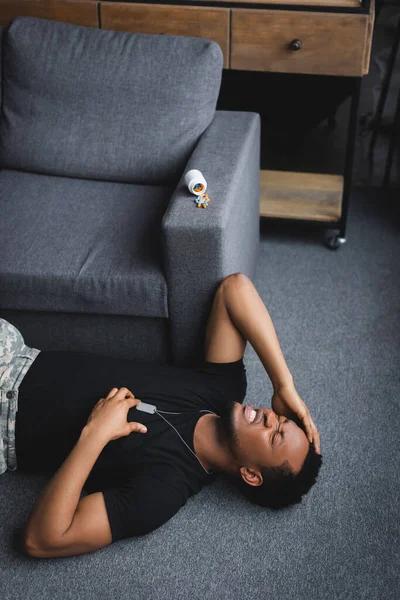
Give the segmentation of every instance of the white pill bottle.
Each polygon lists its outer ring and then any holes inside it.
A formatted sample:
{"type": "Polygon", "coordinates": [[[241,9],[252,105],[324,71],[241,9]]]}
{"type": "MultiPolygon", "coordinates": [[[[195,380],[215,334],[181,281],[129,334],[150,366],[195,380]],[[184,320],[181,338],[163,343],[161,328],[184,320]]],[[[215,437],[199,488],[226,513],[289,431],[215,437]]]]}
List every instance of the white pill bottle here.
{"type": "Polygon", "coordinates": [[[205,193],[207,188],[207,183],[204,177],[200,171],[195,169],[192,169],[185,174],[184,180],[190,192],[195,195],[199,196],[205,193]]]}

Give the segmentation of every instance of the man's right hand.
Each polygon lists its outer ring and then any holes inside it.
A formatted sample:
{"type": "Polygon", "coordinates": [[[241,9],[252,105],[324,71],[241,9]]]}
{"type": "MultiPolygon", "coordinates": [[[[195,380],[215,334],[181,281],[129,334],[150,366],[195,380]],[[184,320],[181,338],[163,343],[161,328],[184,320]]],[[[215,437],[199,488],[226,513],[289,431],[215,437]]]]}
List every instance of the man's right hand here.
{"type": "Polygon", "coordinates": [[[137,406],[142,401],[135,398],[133,394],[125,387],[119,388],[112,388],[106,398],[100,398],[94,407],[87,422],[86,429],[95,432],[106,443],[128,435],[133,432],[147,433],[147,429],[143,424],[136,422],[127,422],[127,414],[130,408],[137,406]]]}

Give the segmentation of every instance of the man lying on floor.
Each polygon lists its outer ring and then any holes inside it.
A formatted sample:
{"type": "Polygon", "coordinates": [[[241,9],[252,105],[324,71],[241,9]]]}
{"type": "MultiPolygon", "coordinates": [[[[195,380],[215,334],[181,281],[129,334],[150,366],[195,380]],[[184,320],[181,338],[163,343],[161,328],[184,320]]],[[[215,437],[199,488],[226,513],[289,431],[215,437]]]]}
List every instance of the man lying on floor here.
{"type": "Polygon", "coordinates": [[[77,555],[90,552],[122,539],[151,532],[173,517],[189,498],[221,472],[231,474],[250,501],[272,508],[281,508],[298,502],[315,482],[321,463],[319,435],[305,404],[298,394],[283,355],[269,314],[250,279],[242,273],[236,273],[223,280],[215,295],[205,337],[205,361],[190,368],[120,359],[79,352],[41,351],[27,347],[19,330],[1,318],[0,377],[3,399],[18,400],[14,446],[12,438],[12,410],[8,410],[8,463],[4,469],[54,474],[35,504],[21,538],[24,553],[41,558],[77,555]],[[243,406],[247,384],[243,357],[247,340],[254,347],[273,385],[272,409],[243,406]],[[13,362],[14,371],[19,363],[19,377],[1,377],[1,366],[13,362]],[[141,412],[136,408],[141,401],[154,405],[158,411],[153,414],[141,412]]]}

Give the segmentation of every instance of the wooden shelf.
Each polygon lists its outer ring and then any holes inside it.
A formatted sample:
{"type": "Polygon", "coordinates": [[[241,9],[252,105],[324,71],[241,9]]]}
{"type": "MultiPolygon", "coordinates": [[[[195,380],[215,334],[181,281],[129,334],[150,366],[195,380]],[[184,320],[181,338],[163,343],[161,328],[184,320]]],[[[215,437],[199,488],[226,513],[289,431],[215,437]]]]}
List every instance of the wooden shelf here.
{"type": "Polygon", "coordinates": [[[338,222],[341,215],[344,177],[340,175],[334,175],[265,170],[261,170],[260,216],[288,219],[310,220],[328,222],[338,222]]]}
{"type": "MultiPolygon", "coordinates": [[[[362,0],[212,0],[217,3],[229,1],[230,2],[258,4],[266,4],[270,5],[277,4],[281,6],[290,5],[288,6],[297,5],[315,7],[323,7],[321,8],[331,7],[358,8],[362,6],[362,0]]],[[[202,2],[206,2],[210,0],[199,0],[202,2]]]]}

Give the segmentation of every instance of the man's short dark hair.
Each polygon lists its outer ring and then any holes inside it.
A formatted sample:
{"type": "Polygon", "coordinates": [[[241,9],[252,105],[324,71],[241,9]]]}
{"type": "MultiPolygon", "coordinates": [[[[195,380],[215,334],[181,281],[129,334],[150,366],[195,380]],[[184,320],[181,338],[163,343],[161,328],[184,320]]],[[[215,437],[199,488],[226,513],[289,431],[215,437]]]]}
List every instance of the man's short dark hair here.
{"type": "Polygon", "coordinates": [[[315,484],[318,473],[322,463],[322,456],[316,453],[314,444],[310,443],[309,450],[300,472],[296,476],[292,471],[288,461],[284,461],[279,467],[264,468],[260,470],[263,477],[263,483],[259,486],[252,486],[248,484],[240,477],[238,484],[241,491],[246,497],[250,501],[261,506],[276,509],[284,508],[302,502],[302,496],[308,492],[311,487],[315,484]]]}

